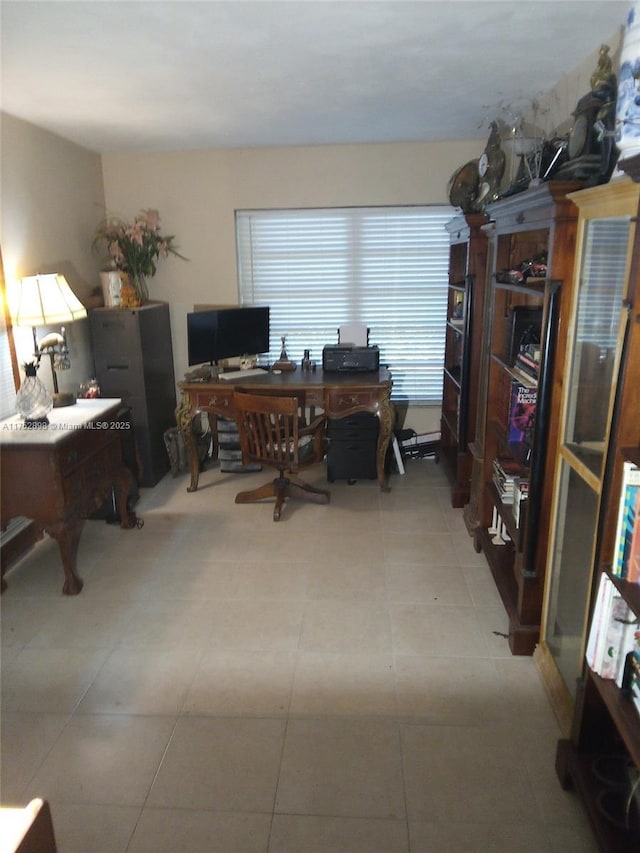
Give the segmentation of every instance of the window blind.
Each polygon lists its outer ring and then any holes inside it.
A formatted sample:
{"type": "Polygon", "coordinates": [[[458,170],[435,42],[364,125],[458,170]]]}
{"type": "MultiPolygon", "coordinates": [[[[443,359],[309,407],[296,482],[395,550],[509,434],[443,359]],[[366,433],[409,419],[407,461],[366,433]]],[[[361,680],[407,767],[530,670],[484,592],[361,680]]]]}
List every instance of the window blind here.
{"type": "Polygon", "coordinates": [[[311,358],[320,363],[324,344],[338,343],[337,328],[346,323],[365,323],[370,329],[370,343],[379,345],[381,362],[388,365],[393,375],[393,395],[418,403],[441,403],[448,273],[449,237],[444,226],[454,213],[450,206],[424,206],[416,207],[352,208],[298,210],[236,211],[236,230],[240,304],[269,305],[271,322],[270,360],[280,356],[281,336],[285,335],[288,358],[299,362],[305,349],[311,349],[311,358]]]}

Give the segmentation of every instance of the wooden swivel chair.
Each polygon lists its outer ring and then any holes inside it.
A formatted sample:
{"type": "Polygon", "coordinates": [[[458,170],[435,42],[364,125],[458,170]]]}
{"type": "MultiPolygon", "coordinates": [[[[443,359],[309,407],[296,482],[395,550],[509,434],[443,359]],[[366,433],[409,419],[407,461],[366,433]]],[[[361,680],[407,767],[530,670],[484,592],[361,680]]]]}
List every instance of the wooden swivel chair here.
{"type": "Polygon", "coordinates": [[[278,476],[270,482],[252,490],[238,493],[235,503],[246,503],[259,501],[273,496],[276,500],[273,515],[274,521],[279,521],[283,504],[286,498],[296,498],[320,504],[329,503],[330,494],[286,474],[296,474],[300,468],[322,461],[325,451],[325,415],[318,416],[307,426],[300,426],[299,402],[295,396],[276,396],[235,391],[234,399],[243,463],[257,462],[278,469],[278,476]]]}

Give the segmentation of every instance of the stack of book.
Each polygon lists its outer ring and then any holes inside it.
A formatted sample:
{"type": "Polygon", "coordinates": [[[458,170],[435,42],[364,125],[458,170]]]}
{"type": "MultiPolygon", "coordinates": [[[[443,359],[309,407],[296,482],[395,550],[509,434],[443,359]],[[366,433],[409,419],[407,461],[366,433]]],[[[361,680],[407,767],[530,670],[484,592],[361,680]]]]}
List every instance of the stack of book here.
{"type": "Polygon", "coordinates": [[[520,349],[516,355],[515,366],[528,377],[536,382],[538,382],[540,370],[540,347],[537,345],[526,345],[520,349]]]}
{"type": "Polygon", "coordinates": [[[506,458],[495,458],[493,462],[493,481],[503,504],[513,504],[514,500],[514,481],[520,471],[520,466],[514,460],[506,458]]]}
{"type": "Polygon", "coordinates": [[[625,677],[625,662],[630,651],[640,659],[640,650],[638,646],[638,620],[609,576],[604,572],[600,577],[599,586],[586,651],[587,664],[598,675],[604,679],[615,680],[618,686],[622,688],[625,677]]]}

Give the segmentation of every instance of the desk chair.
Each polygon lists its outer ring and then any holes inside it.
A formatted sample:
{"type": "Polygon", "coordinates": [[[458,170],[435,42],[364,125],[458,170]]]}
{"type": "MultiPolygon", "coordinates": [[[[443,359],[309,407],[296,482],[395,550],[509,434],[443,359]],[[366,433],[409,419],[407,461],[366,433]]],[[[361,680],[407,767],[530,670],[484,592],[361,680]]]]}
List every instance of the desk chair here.
{"type": "Polygon", "coordinates": [[[238,493],[235,499],[236,503],[256,502],[272,496],[276,498],[273,516],[274,521],[279,521],[284,500],[292,497],[320,504],[328,504],[330,497],[329,493],[286,475],[298,472],[300,468],[322,461],[325,453],[325,415],[318,416],[307,426],[300,426],[299,401],[295,396],[275,396],[235,391],[234,399],[243,463],[257,462],[278,469],[278,476],[270,482],[252,490],[238,493]]]}

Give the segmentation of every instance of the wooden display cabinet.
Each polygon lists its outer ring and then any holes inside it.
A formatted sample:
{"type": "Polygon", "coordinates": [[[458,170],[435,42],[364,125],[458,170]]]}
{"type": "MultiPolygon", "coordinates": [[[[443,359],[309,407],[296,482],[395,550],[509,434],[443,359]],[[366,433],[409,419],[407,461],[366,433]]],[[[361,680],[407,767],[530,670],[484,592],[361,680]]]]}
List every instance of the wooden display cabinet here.
{"type": "Polygon", "coordinates": [[[490,236],[491,277],[485,327],[484,368],[486,375],[486,398],[484,409],[483,447],[472,447],[475,462],[471,500],[479,520],[474,532],[475,550],[484,552],[509,618],[509,644],[513,654],[532,654],[538,641],[546,565],[546,548],[549,530],[549,508],[553,478],[553,461],[547,456],[547,446],[555,441],[557,426],[557,401],[562,382],[566,341],[565,316],[573,278],[577,210],[566,194],[580,187],[576,183],[550,182],[489,205],[487,211],[492,220],[490,236]],[[535,377],[526,383],[538,393],[534,423],[529,423],[517,437],[510,436],[508,420],[513,383],[524,378],[514,365],[518,343],[530,337],[530,327],[537,329],[539,323],[540,364],[535,377]],[[509,475],[528,482],[529,496],[517,522],[510,499],[495,486],[495,460],[509,470],[509,475]],[[508,274],[530,259],[546,257],[546,275],[510,281],[508,274]]]}
{"type": "MultiPolygon", "coordinates": [[[[574,787],[583,801],[601,849],[610,853],[630,853],[640,850],[640,818],[637,795],[632,792],[631,776],[640,770],[640,716],[632,701],[613,681],[600,678],[585,664],[581,663],[569,738],[559,740],[556,757],[556,769],[563,788],[574,787]],[[610,759],[617,755],[620,767],[630,766],[632,773],[621,779],[617,789],[603,783],[601,774],[596,772],[597,762],[610,759]]],[[[619,349],[619,369],[615,375],[608,438],[600,458],[601,495],[594,527],[588,540],[594,542],[593,561],[582,568],[587,587],[582,593],[583,616],[578,628],[580,661],[584,661],[584,642],[590,628],[590,619],[584,617],[591,612],[601,573],[610,570],[613,562],[623,467],[625,460],[640,466],[640,230],[637,225],[640,203],[640,158],[636,158],[636,172],[629,171],[634,182],[624,178],[613,181],[608,185],[584,191],[585,205],[599,205],[600,221],[608,218],[618,229],[626,218],[628,233],[628,252],[622,318],[623,332],[619,349]]],[[[640,617],[640,586],[613,577],[614,582],[636,616],[640,617]]],[[[552,644],[553,613],[559,606],[551,600],[547,643],[552,644]]],[[[566,574],[559,565],[559,578],[566,574]]],[[[590,476],[588,472],[582,475],[586,482],[590,476]]],[[[604,253],[611,247],[609,238],[604,253]]],[[[565,609],[560,604],[559,617],[565,609]]],[[[588,246],[581,251],[586,257],[588,246]]]]}
{"type": "Polygon", "coordinates": [[[481,227],[486,221],[484,214],[469,214],[455,217],[446,226],[450,236],[449,279],[440,444],[438,457],[446,469],[451,485],[451,506],[462,507],[469,501],[472,457],[468,444],[474,440],[479,384],[481,333],[486,287],[486,252],[487,238],[481,227]]]}
{"type": "Polygon", "coordinates": [[[620,367],[629,325],[628,291],[631,255],[640,188],[628,179],[579,191],[571,196],[579,210],[575,283],[568,321],[568,346],[556,445],[549,445],[549,454],[556,459],[556,473],[552,499],[547,576],[540,642],[534,656],[565,732],[569,730],[578,677],[582,674],[587,619],[600,541],[599,519],[605,510],[609,478],[616,468],[608,450],[615,447],[616,422],[620,420],[615,401],[621,378],[620,367]]]}

